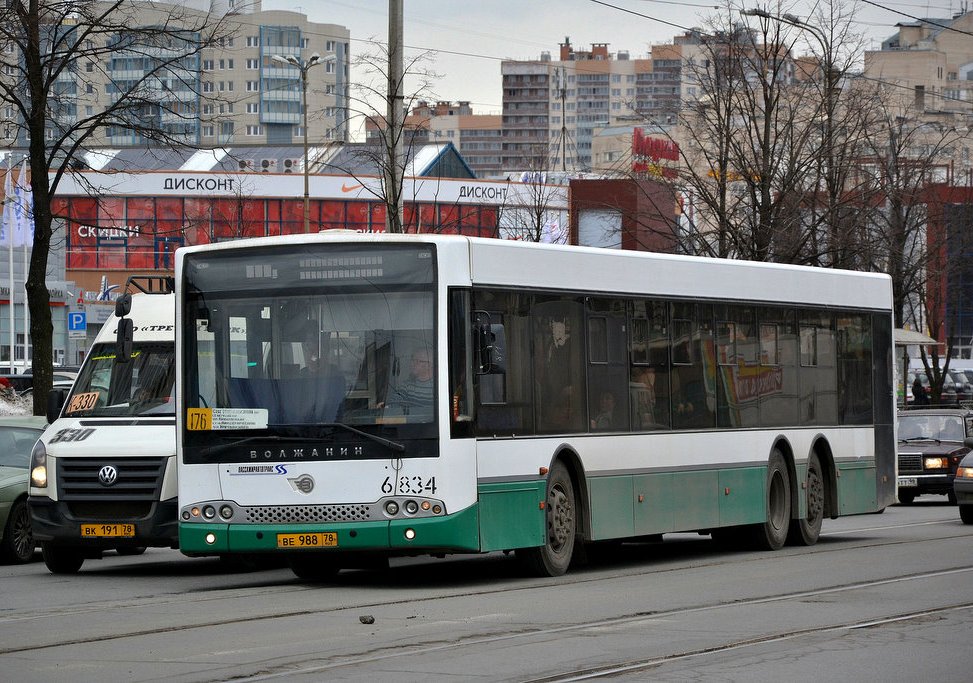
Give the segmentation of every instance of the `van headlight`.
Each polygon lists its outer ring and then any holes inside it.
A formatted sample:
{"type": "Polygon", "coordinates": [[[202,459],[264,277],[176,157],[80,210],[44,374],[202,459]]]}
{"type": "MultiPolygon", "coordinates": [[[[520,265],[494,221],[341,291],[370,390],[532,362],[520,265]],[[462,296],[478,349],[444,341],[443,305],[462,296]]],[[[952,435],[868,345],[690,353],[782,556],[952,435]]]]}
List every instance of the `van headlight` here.
{"type": "Polygon", "coordinates": [[[47,476],[47,457],[46,448],[41,440],[38,438],[31,452],[30,463],[30,485],[37,488],[46,488],[48,483],[47,476]]]}

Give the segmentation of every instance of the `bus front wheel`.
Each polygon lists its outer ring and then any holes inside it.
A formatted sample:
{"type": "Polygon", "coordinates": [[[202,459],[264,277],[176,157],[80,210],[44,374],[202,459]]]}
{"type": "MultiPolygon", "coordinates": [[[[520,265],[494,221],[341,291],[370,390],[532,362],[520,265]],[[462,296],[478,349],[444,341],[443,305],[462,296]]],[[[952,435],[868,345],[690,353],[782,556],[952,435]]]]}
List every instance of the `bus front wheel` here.
{"type": "Polygon", "coordinates": [[[288,556],[288,563],[294,575],[303,580],[313,582],[323,582],[331,580],[337,575],[341,568],[333,557],[320,553],[310,551],[294,553],[288,556]]]}
{"type": "Polygon", "coordinates": [[[517,554],[525,566],[532,574],[540,576],[559,576],[564,574],[570,565],[576,541],[577,525],[576,500],[573,483],[567,468],[561,461],[554,463],[548,475],[545,510],[545,543],[537,547],[517,549],[517,554]]]}
{"type": "Polygon", "coordinates": [[[805,495],[806,499],[806,514],[804,518],[791,520],[788,542],[794,545],[810,546],[815,544],[819,538],[823,520],[825,501],[824,481],[819,458],[816,453],[812,453],[808,460],[805,495]]]}
{"type": "Polygon", "coordinates": [[[751,526],[751,537],[755,548],[766,550],[778,550],[783,546],[787,538],[791,515],[791,495],[789,474],[785,460],[780,450],[775,448],[768,462],[766,497],[766,522],[751,526]]]}

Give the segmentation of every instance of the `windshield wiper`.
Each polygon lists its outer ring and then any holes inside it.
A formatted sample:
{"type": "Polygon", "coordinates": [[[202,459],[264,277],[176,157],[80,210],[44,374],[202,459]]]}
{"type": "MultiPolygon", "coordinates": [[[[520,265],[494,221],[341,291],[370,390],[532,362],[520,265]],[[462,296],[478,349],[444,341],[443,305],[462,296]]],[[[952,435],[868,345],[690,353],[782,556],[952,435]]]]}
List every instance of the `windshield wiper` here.
{"type": "Polygon", "coordinates": [[[390,449],[397,452],[404,452],[406,449],[403,444],[360,430],[352,426],[342,423],[332,422],[330,423],[319,423],[319,426],[326,427],[333,427],[341,428],[385,446],[390,449]]]}
{"type": "MultiPolygon", "coordinates": [[[[233,441],[204,448],[200,453],[205,456],[218,453],[230,448],[257,441],[286,442],[305,442],[309,441],[308,437],[275,435],[270,435],[242,437],[233,441]]],[[[363,431],[343,423],[330,422],[328,423],[316,423],[302,426],[310,426],[336,428],[341,428],[375,442],[397,452],[403,452],[407,449],[403,444],[363,431]]]]}
{"type": "Polygon", "coordinates": [[[221,452],[230,448],[257,441],[290,442],[305,442],[308,440],[302,437],[271,435],[265,435],[261,436],[254,436],[244,437],[225,443],[212,446],[202,449],[201,454],[208,455],[221,452]]]}

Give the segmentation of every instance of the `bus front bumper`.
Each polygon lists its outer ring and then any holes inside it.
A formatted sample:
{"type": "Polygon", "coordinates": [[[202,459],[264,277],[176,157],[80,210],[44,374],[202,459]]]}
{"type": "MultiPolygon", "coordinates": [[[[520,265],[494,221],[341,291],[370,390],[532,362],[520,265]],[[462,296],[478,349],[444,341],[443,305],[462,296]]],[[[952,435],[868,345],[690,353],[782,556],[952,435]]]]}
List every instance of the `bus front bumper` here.
{"type": "Polygon", "coordinates": [[[353,523],[287,524],[273,525],[181,522],[179,526],[179,545],[182,552],[190,556],[240,553],[299,552],[304,550],[350,552],[380,551],[393,555],[402,555],[444,552],[476,552],[480,551],[477,507],[473,506],[456,514],[436,517],[353,523]],[[336,544],[325,547],[318,545],[300,546],[301,540],[294,535],[333,539],[336,544]]]}

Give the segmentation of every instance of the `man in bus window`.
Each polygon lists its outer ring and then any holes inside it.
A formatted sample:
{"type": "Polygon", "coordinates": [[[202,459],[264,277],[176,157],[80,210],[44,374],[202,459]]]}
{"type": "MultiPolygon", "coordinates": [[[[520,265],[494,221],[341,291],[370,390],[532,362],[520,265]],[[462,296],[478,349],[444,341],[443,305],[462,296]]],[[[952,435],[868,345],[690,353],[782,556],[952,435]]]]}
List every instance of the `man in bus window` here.
{"type": "Polygon", "coordinates": [[[410,363],[411,370],[409,379],[394,390],[395,396],[390,398],[387,403],[400,405],[409,413],[431,413],[433,401],[433,366],[431,350],[426,347],[421,347],[414,350],[411,356],[410,363]]]}

